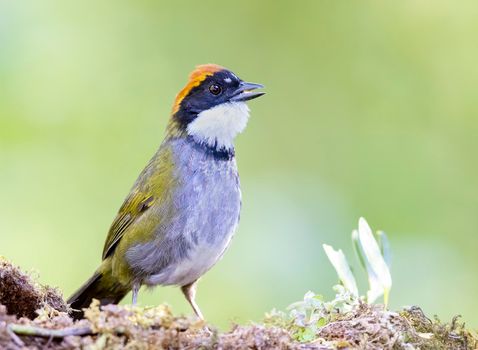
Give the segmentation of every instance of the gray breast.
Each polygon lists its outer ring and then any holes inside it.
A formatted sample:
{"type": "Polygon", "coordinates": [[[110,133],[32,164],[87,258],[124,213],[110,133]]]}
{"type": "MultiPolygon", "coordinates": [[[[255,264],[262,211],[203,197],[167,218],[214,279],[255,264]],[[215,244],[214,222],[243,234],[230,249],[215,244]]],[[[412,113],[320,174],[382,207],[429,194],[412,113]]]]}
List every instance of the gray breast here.
{"type": "Polygon", "coordinates": [[[234,157],[228,159],[209,152],[193,141],[185,139],[169,140],[170,145],[162,145],[172,148],[175,172],[178,183],[172,196],[171,209],[172,217],[158,226],[155,241],[133,247],[127,255],[132,266],[140,266],[144,276],[143,283],[151,285],[185,285],[198,279],[220,259],[227,247],[237,226],[241,203],[241,196],[236,163],[234,157]]]}

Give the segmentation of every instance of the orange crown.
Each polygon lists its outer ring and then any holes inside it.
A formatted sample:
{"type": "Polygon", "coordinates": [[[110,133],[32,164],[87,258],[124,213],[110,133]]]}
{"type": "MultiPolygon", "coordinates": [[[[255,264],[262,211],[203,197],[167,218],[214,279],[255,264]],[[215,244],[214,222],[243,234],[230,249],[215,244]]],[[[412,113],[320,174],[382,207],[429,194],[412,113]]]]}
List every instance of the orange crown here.
{"type": "Polygon", "coordinates": [[[196,67],[194,71],[190,74],[188,83],[186,85],[177,95],[173,107],[172,114],[175,114],[179,109],[180,105],[183,100],[189,93],[193,88],[199,86],[207,77],[212,75],[217,72],[225,69],[225,68],[215,64],[203,64],[205,65],[200,65],[196,67]]]}

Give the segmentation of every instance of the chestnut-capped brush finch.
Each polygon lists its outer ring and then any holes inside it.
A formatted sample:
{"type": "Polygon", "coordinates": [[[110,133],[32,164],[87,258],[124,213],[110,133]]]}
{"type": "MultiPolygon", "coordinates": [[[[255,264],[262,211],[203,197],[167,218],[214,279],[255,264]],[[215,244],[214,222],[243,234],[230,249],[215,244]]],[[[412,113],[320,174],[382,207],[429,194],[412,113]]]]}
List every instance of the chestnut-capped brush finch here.
{"type": "Polygon", "coordinates": [[[191,74],[187,84],[176,97],[164,140],[155,154],[141,173],[127,196],[111,226],[104,246],[101,264],[92,277],[69,298],[74,318],[83,317],[82,308],[88,307],[93,298],[98,299],[102,305],[119,302],[128,292],[132,290],[132,304],[136,303],[140,286],[171,285],[179,286],[198,317],[204,319],[195,299],[196,283],[222,256],[227,248],[238,224],[241,204],[241,194],[233,141],[246,126],[249,116],[249,109],[245,102],[265,94],[254,90],[264,87],[258,84],[244,82],[229,70],[215,64],[199,65],[191,74]]]}

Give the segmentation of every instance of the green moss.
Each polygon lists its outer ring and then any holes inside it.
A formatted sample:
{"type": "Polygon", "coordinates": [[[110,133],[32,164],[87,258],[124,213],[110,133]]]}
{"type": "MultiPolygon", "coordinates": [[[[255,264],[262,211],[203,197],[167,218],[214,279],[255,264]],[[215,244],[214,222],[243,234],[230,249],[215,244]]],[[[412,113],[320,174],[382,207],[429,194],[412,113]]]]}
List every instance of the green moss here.
{"type": "Polygon", "coordinates": [[[322,297],[309,292],[302,301],[291,305],[287,312],[274,311],[267,315],[264,323],[243,326],[235,325],[227,332],[218,332],[214,327],[192,317],[176,317],[168,306],[142,307],[111,305],[100,307],[96,301],[86,310],[84,320],[75,321],[66,313],[67,307],[56,290],[39,285],[28,275],[3,259],[0,263],[0,289],[1,301],[9,306],[0,305],[0,349],[43,349],[48,345],[49,350],[78,348],[93,349],[253,349],[271,350],[276,349],[309,349],[326,350],[331,349],[385,349],[477,349],[478,339],[476,333],[466,329],[456,316],[449,324],[426,317],[420,308],[414,307],[397,312],[389,311],[381,305],[370,305],[357,298],[353,298],[340,286],[336,287],[337,297],[330,301],[324,301],[322,297]]]}

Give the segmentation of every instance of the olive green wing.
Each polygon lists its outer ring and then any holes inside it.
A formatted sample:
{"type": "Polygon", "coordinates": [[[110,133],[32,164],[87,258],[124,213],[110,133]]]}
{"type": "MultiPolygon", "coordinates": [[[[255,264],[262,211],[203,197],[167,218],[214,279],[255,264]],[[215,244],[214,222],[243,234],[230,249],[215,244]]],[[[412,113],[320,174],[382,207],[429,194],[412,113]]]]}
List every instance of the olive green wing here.
{"type": "Polygon", "coordinates": [[[155,199],[153,195],[133,189],[124,202],[111,226],[104,246],[102,258],[105,259],[114,251],[114,249],[129,227],[151,207],[155,199]]]}
{"type": "Polygon", "coordinates": [[[125,200],[111,226],[107,237],[104,246],[102,258],[105,259],[112,254],[118,244],[127,231],[134,226],[138,219],[145,215],[155,202],[159,202],[161,197],[169,193],[173,183],[172,174],[172,169],[171,152],[160,149],[153,157],[146,167],[142,172],[125,200]]]}

